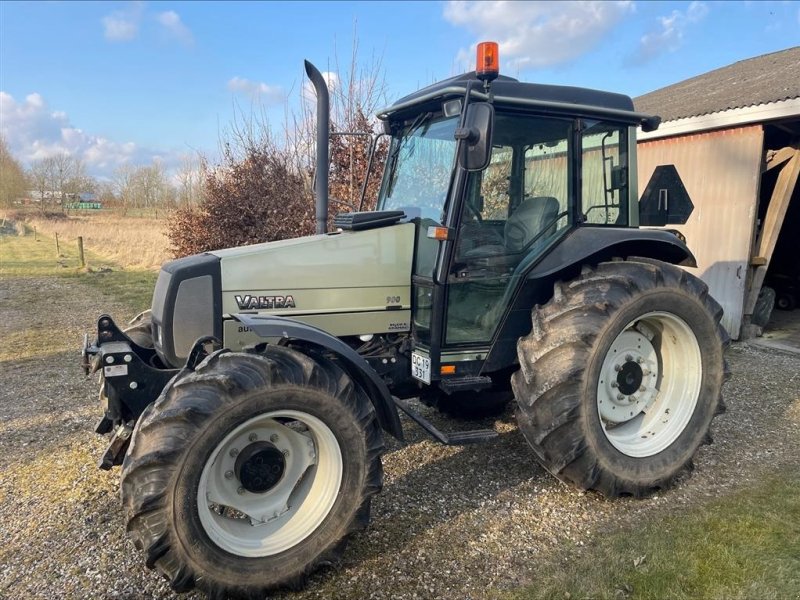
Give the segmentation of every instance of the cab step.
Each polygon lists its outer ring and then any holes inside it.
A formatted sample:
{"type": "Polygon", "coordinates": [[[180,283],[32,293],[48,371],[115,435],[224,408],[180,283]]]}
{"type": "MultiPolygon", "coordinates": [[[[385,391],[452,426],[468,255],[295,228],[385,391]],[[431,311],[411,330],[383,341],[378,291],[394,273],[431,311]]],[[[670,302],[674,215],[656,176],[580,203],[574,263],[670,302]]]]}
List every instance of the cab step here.
{"type": "Polygon", "coordinates": [[[492,378],[485,376],[465,376],[463,377],[456,377],[442,378],[439,382],[439,388],[444,392],[449,395],[456,392],[467,391],[479,391],[488,389],[492,387],[493,383],[492,378]]]}
{"type": "Polygon", "coordinates": [[[406,402],[396,397],[392,397],[395,403],[405,414],[426,431],[429,435],[442,444],[450,446],[457,446],[481,443],[490,441],[498,437],[498,431],[487,429],[453,432],[448,433],[440,431],[437,427],[418,413],[406,402]]]}

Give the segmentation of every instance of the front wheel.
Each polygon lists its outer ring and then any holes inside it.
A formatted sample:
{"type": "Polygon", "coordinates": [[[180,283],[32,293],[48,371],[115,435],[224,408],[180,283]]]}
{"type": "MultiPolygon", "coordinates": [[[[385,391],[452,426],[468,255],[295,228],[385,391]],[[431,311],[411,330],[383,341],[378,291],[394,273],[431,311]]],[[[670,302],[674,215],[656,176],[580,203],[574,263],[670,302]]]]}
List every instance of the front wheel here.
{"type": "Polygon", "coordinates": [[[723,352],[729,338],[719,323],[722,312],[702,281],[674,266],[644,259],[599,264],[596,270],[585,268],[581,276],[568,284],[557,284],[553,299],[547,305],[534,309],[532,333],[518,341],[520,369],[511,379],[517,400],[519,427],[545,467],[555,475],[583,489],[596,489],[610,496],[627,495],[644,496],[672,485],[677,478],[691,469],[693,456],[701,444],[708,441],[711,419],[724,408],[720,392],[726,373],[723,352]]]}
{"type": "Polygon", "coordinates": [[[367,525],[371,498],[382,486],[381,454],[384,441],[370,400],[338,366],[327,358],[302,354],[286,348],[269,346],[260,353],[224,353],[212,355],[194,371],[175,381],[142,416],[136,428],[123,466],[121,493],[129,530],[136,546],[145,553],[147,566],[160,570],[177,592],[199,587],[211,596],[261,598],[270,590],[281,587],[298,587],[315,568],[338,561],[348,534],[367,525]]]}

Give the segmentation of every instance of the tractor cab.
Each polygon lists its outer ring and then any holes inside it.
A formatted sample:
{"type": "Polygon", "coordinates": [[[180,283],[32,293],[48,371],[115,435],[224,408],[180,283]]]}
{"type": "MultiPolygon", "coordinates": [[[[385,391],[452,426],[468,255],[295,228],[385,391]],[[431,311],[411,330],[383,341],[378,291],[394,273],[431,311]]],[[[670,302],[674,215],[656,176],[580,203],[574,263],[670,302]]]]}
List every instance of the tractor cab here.
{"type": "Polygon", "coordinates": [[[531,272],[562,239],[581,227],[612,229],[628,228],[638,224],[635,170],[635,128],[657,126],[653,118],[633,112],[632,101],[627,96],[577,88],[524,83],[497,74],[496,47],[479,50],[479,70],[432,85],[401,100],[379,114],[391,141],[377,204],[378,211],[402,211],[417,224],[412,271],[412,331],[415,347],[411,373],[426,384],[444,377],[475,377],[508,367],[515,358],[505,350],[486,364],[498,339],[516,339],[530,331],[529,300],[525,302],[524,316],[513,315],[514,302],[531,272]],[[492,56],[481,64],[481,52],[492,56]]]}

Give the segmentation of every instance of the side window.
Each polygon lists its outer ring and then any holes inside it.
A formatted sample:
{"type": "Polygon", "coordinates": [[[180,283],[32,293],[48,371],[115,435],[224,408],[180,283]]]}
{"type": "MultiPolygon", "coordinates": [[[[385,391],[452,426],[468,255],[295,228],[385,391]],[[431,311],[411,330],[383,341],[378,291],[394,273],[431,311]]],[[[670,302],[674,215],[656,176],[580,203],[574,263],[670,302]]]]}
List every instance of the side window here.
{"type": "Polygon", "coordinates": [[[627,208],[628,186],[627,128],[600,122],[592,124],[582,133],[582,173],[581,208],[586,224],[626,226],[628,222],[627,208]]]}
{"type": "Polygon", "coordinates": [[[512,148],[505,146],[493,148],[490,165],[482,174],[482,179],[480,187],[480,191],[483,197],[480,214],[482,221],[505,221],[508,216],[511,193],[510,187],[511,179],[511,169],[513,153],[512,148]]]}

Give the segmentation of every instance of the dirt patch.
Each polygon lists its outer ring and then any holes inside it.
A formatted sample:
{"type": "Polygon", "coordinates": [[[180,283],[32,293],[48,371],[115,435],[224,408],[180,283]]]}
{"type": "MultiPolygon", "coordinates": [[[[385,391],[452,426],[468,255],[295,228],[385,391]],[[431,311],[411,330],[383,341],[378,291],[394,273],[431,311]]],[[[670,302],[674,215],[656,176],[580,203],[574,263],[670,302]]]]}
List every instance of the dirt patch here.
{"type": "MultiPolygon", "coordinates": [[[[614,501],[566,487],[539,468],[508,411],[498,419],[473,424],[497,428],[499,439],[486,445],[458,448],[439,447],[406,421],[407,447],[392,442],[385,458],[385,490],[374,500],[371,526],[351,542],[340,569],[316,573],[305,591],[278,595],[283,598],[478,598],[536,580],[536,564],[567,548],[577,551],[595,537],[621,525],[635,525],[640,518],[673,514],[742,488],[767,473],[800,468],[800,379],[800,357],[744,345],[733,345],[728,353],[734,376],[724,389],[729,411],[714,422],[714,444],[701,448],[693,476],[672,490],[643,501],[625,499],[614,501]]],[[[164,582],[146,566],[126,535],[118,497],[118,471],[102,472],[94,467],[105,441],[92,432],[100,413],[96,405],[97,383],[85,381],[78,367],[81,332],[90,330],[101,311],[125,318],[133,313],[76,278],[17,279],[0,282],[0,324],[13,317],[15,332],[44,323],[58,334],[58,340],[37,349],[33,358],[0,360],[0,499],[5,507],[0,527],[0,597],[53,598],[174,598],[164,582]],[[42,291],[59,298],[57,307],[14,300],[42,291]]],[[[424,407],[418,407],[444,429],[462,425],[440,419],[424,407]]]]}

